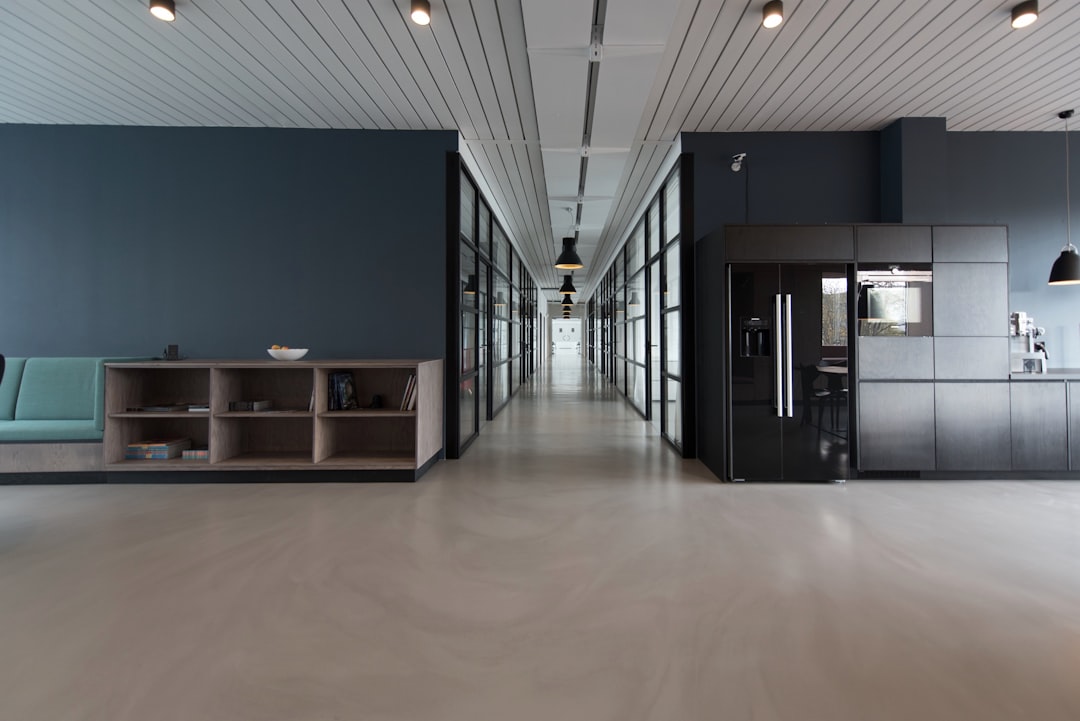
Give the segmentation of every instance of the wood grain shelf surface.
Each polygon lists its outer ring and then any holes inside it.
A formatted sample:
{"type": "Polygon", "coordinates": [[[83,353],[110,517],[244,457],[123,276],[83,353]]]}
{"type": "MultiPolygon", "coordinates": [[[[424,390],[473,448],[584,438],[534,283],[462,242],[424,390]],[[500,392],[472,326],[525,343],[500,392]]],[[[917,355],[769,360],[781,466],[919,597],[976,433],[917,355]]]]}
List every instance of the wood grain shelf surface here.
{"type": "Polygon", "coordinates": [[[294,418],[313,418],[314,412],[303,410],[267,410],[265,411],[228,411],[218,412],[214,414],[214,418],[254,418],[271,419],[294,418]]]}
{"type": "Polygon", "coordinates": [[[209,411],[171,411],[167,412],[145,411],[130,411],[128,412],[119,412],[107,414],[109,418],[126,418],[149,419],[165,418],[174,420],[180,418],[209,418],[209,411]]]}
{"type": "Polygon", "coordinates": [[[254,470],[273,469],[294,470],[292,469],[307,470],[313,468],[311,451],[304,452],[300,451],[270,452],[260,451],[239,454],[222,460],[211,466],[229,469],[241,469],[254,470]]]}
{"type": "Polygon", "coordinates": [[[331,467],[357,469],[404,469],[409,470],[417,468],[414,455],[410,453],[365,452],[342,452],[329,457],[319,462],[315,467],[331,467]]]}
{"type": "Polygon", "coordinates": [[[405,411],[389,409],[358,409],[354,410],[349,410],[327,411],[318,413],[318,418],[329,419],[370,418],[405,417],[415,417],[417,411],[405,411]]]}

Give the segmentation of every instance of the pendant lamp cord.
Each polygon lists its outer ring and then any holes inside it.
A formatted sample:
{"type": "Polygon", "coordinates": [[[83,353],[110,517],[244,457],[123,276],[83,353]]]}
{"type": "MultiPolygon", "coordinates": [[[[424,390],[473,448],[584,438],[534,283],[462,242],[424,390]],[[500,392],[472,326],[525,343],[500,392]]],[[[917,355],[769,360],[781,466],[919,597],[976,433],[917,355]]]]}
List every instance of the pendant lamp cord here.
{"type": "Polygon", "coordinates": [[[1068,247],[1076,250],[1071,241],[1071,194],[1069,180],[1070,180],[1069,157],[1069,143],[1068,114],[1065,119],[1066,171],[1066,190],[1067,212],[1067,239],[1068,247]]]}

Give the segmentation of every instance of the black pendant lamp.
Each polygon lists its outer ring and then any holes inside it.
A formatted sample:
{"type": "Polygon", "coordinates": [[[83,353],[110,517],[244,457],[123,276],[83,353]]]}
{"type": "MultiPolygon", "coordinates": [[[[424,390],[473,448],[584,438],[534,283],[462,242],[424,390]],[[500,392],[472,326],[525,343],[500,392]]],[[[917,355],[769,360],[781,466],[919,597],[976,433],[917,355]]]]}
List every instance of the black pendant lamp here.
{"type": "Polygon", "coordinates": [[[573,284],[571,275],[564,275],[564,281],[561,287],[558,292],[561,294],[576,294],[576,289],[573,284]]]}
{"type": "Polygon", "coordinates": [[[1058,258],[1053,264],[1048,283],[1050,285],[1071,285],[1080,284],[1080,256],[1076,247],[1071,242],[1071,217],[1069,171],[1069,150],[1068,119],[1072,117],[1074,110],[1067,110],[1059,113],[1059,118],[1065,120],[1065,152],[1066,180],[1065,184],[1066,196],[1067,242],[1063,248],[1058,258]]]}
{"type": "Polygon", "coordinates": [[[565,309],[573,306],[573,301],[570,295],[564,295],[563,299],[561,303],[562,307],[565,309]]]}
{"type": "Polygon", "coordinates": [[[494,304],[495,307],[506,307],[506,302],[504,294],[502,292],[498,292],[494,304]]]}
{"type": "Polygon", "coordinates": [[[640,306],[641,302],[637,291],[632,291],[630,299],[628,305],[632,307],[640,306]]]}
{"type": "Polygon", "coordinates": [[[575,249],[576,241],[575,237],[563,237],[563,249],[556,262],[554,267],[558,269],[569,270],[574,270],[583,268],[583,264],[575,249]]]}
{"type": "Polygon", "coordinates": [[[478,292],[476,274],[469,274],[467,282],[463,290],[463,294],[474,295],[478,292]]]}

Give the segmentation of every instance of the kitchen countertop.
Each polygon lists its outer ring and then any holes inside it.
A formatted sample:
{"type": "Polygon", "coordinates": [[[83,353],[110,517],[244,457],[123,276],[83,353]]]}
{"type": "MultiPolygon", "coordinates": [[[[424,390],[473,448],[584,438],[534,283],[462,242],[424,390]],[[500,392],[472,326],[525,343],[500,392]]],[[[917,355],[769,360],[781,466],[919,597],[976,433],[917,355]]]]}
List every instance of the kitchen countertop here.
{"type": "Polygon", "coordinates": [[[1015,372],[1010,374],[1010,380],[1037,381],[1053,381],[1080,380],[1080,368],[1049,368],[1046,373],[1025,373],[1015,372]]]}

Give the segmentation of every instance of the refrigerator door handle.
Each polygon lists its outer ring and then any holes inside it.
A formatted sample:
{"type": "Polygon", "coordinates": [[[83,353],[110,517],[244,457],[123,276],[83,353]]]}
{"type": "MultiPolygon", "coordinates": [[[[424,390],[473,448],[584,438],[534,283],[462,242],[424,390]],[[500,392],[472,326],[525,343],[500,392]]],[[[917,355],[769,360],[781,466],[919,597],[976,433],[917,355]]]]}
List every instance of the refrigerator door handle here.
{"type": "Polygon", "coordinates": [[[786,383],[787,393],[786,404],[787,416],[793,419],[793,398],[794,394],[793,379],[792,346],[792,322],[791,295],[787,293],[785,308],[785,346],[786,368],[786,383]]]}
{"type": "Polygon", "coordinates": [[[783,342],[781,334],[782,322],[782,296],[778,292],[775,296],[774,314],[775,318],[775,341],[773,350],[775,370],[776,400],[776,417],[783,417],[784,405],[784,388],[783,381],[784,375],[782,353],[781,347],[783,342]]]}

